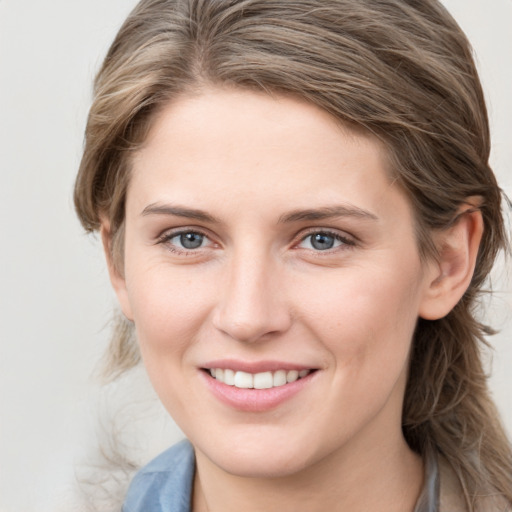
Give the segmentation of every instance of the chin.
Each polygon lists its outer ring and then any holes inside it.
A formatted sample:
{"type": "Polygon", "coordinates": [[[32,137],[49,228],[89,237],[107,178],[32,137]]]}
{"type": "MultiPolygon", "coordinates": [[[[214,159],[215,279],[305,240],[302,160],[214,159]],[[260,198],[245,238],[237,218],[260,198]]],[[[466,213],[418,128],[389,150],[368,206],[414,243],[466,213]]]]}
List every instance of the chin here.
{"type": "Polygon", "coordinates": [[[229,454],[229,456],[222,456],[217,460],[212,460],[216,465],[229,474],[244,478],[281,478],[291,476],[300,472],[307,466],[307,463],[298,457],[296,453],[292,455],[282,453],[280,454],[273,454],[265,453],[260,449],[260,453],[248,454],[245,450],[243,454],[229,454]]]}
{"type": "Polygon", "coordinates": [[[275,478],[291,476],[300,472],[310,465],[314,463],[317,458],[311,450],[305,451],[304,446],[311,447],[311,443],[305,444],[293,439],[291,435],[287,441],[275,436],[267,441],[258,436],[253,439],[236,440],[230,439],[223,442],[210,443],[203,451],[202,446],[195,445],[213,464],[229,474],[247,478],[275,478]]]}

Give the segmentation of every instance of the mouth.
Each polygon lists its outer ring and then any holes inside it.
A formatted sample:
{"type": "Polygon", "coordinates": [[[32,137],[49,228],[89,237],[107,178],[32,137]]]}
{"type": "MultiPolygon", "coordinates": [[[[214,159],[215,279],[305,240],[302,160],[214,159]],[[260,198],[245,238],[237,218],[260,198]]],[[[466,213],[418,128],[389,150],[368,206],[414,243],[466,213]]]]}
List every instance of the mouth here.
{"type": "Polygon", "coordinates": [[[203,368],[204,371],[217,381],[226,385],[241,389],[253,389],[260,390],[278,388],[295,382],[306,377],[317,370],[315,369],[290,370],[282,369],[253,373],[226,368],[203,368]]]}
{"type": "Polygon", "coordinates": [[[317,379],[320,368],[307,367],[306,365],[268,360],[254,362],[238,361],[226,359],[206,362],[199,369],[207,388],[221,403],[237,411],[243,412],[258,413],[274,410],[292,399],[298,394],[303,394],[305,389],[315,389],[314,383],[317,379]]]}

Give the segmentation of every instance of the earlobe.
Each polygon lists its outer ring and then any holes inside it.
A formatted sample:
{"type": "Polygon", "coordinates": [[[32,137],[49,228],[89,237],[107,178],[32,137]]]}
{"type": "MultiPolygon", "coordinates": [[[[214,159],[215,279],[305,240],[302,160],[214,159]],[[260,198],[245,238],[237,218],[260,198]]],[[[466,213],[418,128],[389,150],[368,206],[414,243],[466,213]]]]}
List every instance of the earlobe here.
{"type": "Polygon", "coordinates": [[[126,280],[119,263],[115,258],[116,256],[113,250],[113,239],[110,228],[110,224],[107,219],[102,219],[101,222],[100,233],[107,264],[110,280],[120,305],[122,311],[128,320],[134,321],[129,300],[126,283],[126,280]]]}
{"type": "Polygon", "coordinates": [[[462,297],[469,286],[474,272],[479,247],[483,232],[483,220],[480,210],[469,201],[464,204],[452,225],[435,236],[435,242],[438,249],[438,258],[429,265],[426,290],[420,308],[419,317],[429,320],[436,320],[444,317],[452,310],[462,297]]]}

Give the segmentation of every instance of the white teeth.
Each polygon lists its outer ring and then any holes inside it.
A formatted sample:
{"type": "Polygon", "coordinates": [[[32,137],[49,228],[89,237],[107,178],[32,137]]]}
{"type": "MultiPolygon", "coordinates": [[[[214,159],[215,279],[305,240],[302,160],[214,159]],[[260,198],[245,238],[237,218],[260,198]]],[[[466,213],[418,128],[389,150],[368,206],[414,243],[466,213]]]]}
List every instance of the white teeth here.
{"type": "Polygon", "coordinates": [[[312,370],[303,370],[299,371],[295,370],[278,370],[274,372],[269,371],[253,374],[246,372],[227,369],[214,368],[209,370],[212,377],[225,384],[239,388],[248,389],[268,389],[274,387],[278,387],[294,382],[299,379],[307,376],[312,370]]]}
{"type": "Polygon", "coordinates": [[[252,388],[254,387],[253,382],[253,376],[252,374],[240,371],[237,371],[234,376],[234,386],[240,388],[252,388]]]}
{"type": "Polygon", "coordinates": [[[235,383],[235,373],[233,370],[229,369],[225,369],[224,372],[224,383],[228,385],[233,386],[235,383]]]}
{"type": "Polygon", "coordinates": [[[279,370],[274,373],[273,378],[273,386],[281,386],[287,383],[286,376],[286,371],[284,370],[279,370]]]}
{"type": "Polygon", "coordinates": [[[287,382],[290,383],[296,381],[299,377],[299,372],[296,370],[289,370],[287,374],[287,382]]]}
{"type": "Polygon", "coordinates": [[[264,372],[262,373],[258,373],[254,375],[254,388],[257,389],[268,389],[273,387],[273,377],[271,372],[264,372]]]}

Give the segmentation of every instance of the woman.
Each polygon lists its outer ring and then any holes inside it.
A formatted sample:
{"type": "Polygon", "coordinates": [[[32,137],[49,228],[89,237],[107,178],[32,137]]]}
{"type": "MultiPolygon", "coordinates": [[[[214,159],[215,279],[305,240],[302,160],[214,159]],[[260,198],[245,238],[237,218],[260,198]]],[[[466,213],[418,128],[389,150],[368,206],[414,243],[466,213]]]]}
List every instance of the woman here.
{"type": "Polygon", "coordinates": [[[112,372],[118,372],[137,364],[139,350],[157,395],[190,440],[167,451],[136,475],[125,500],[124,511],[286,510],[475,511],[511,510],[511,450],[487,390],[479,350],[488,329],[474,317],[474,306],[498,251],[506,246],[498,185],[488,164],[489,136],[484,100],[468,42],[455,22],[437,1],[373,0],[230,1],[226,0],[143,0],[124,23],[98,75],[74,201],[85,229],[101,231],[114,288],[127,323],[121,325],[112,342],[112,372]]]}

